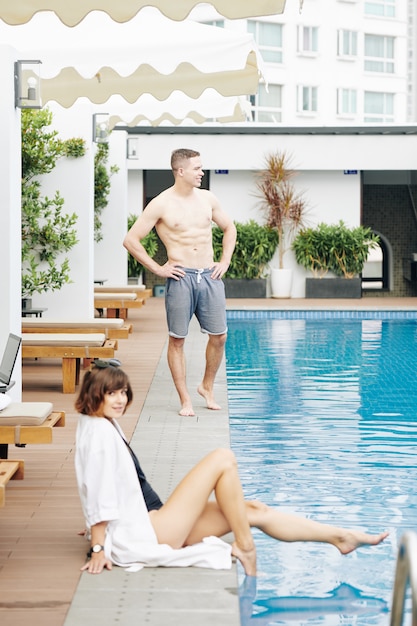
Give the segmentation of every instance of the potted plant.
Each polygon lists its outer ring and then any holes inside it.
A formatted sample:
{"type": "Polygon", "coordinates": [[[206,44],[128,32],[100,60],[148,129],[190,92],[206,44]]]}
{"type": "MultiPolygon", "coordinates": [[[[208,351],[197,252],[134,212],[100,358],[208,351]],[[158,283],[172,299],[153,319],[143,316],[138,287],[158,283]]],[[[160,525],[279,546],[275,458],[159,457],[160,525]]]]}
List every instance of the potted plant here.
{"type": "MultiPolygon", "coordinates": [[[[251,220],[246,223],[235,222],[237,233],[237,241],[230,265],[224,277],[227,298],[253,298],[266,297],[266,287],[265,268],[272,259],[278,244],[278,234],[276,230],[265,225],[260,225],[255,220],[251,220]]],[[[214,257],[218,261],[222,252],[222,245],[223,231],[215,225],[212,232],[214,257]]]]}
{"type": "Polygon", "coordinates": [[[63,210],[64,200],[57,191],[53,198],[42,197],[40,176],[47,174],[54,168],[58,159],[64,157],[77,158],[85,154],[85,141],[79,137],[63,141],[58,138],[58,132],[46,129],[52,122],[52,114],[48,109],[32,110],[23,110],[21,115],[22,138],[22,184],[21,188],[22,204],[21,230],[22,236],[22,308],[31,308],[30,298],[33,294],[57,290],[70,281],[70,273],[69,260],[61,256],[77,244],[76,213],[65,214],[63,210]]]}
{"type": "Polygon", "coordinates": [[[332,225],[321,223],[315,227],[301,230],[294,239],[292,245],[297,262],[305,268],[311,271],[314,277],[306,279],[306,297],[324,298],[329,297],[361,297],[361,274],[370,251],[378,245],[379,237],[373,233],[369,227],[359,226],[350,228],[342,220],[337,224],[332,225]],[[332,280],[316,280],[326,277],[330,271],[332,280]]]}
{"type": "Polygon", "coordinates": [[[284,254],[290,249],[293,238],[298,230],[305,226],[305,216],[307,209],[303,194],[296,191],[291,180],[295,173],[290,167],[290,159],[285,151],[272,153],[266,156],[265,169],[258,172],[256,181],[257,195],[261,201],[261,208],[266,214],[266,220],[267,226],[276,230],[278,234],[279,243],[278,250],[278,268],[271,268],[271,285],[272,297],[291,297],[292,270],[284,268],[284,254]]]}
{"type": "MultiPolygon", "coordinates": [[[[128,282],[132,284],[138,284],[143,277],[144,267],[128,252],[128,282]]],[[[140,241],[149,255],[153,258],[157,253],[158,249],[158,238],[155,231],[151,230],[145,238],[140,241]]],[[[128,229],[130,229],[136,221],[138,216],[131,213],[128,217],[128,229]]]]}

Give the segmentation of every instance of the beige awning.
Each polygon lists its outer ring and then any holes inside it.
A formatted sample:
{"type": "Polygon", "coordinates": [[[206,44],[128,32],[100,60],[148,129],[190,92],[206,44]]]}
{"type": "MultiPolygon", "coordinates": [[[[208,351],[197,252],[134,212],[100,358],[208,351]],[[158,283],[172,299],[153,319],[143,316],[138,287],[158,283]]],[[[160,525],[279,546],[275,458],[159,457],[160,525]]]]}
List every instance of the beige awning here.
{"type": "Polygon", "coordinates": [[[98,104],[104,103],[114,94],[120,94],[128,102],[135,102],[141,94],[150,93],[160,100],[165,100],[175,90],[180,90],[193,98],[198,98],[207,86],[213,87],[219,94],[227,96],[257,93],[259,78],[258,69],[255,53],[251,52],[248,56],[243,68],[225,71],[209,72],[202,72],[190,63],[182,63],[171,73],[167,75],[157,71],[151,65],[141,65],[131,75],[124,77],[110,67],[101,67],[93,77],[85,78],[74,68],[64,68],[56,77],[49,79],[41,79],[42,102],[55,101],[65,108],[70,108],[79,97],[86,97],[92,102],[98,104]]]}
{"type": "MultiPolygon", "coordinates": [[[[27,23],[39,11],[53,11],[63,23],[69,26],[75,26],[90,12],[96,10],[105,12],[114,20],[118,22],[126,22],[133,18],[142,8],[150,6],[158,8],[165,15],[171,19],[183,21],[196,5],[200,4],[200,0],[61,0],[0,0],[0,18],[7,23],[14,25],[27,23]]],[[[231,19],[281,14],[284,10],[286,0],[211,0],[210,4],[223,16],[231,19]]]]}
{"type": "Polygon", "coordinates": [[[252,35],[204,25],[193,21],[173,22],[154,9],[148,8],[125,24],[116,23],[103,13],[95,12],[90,14],[75,28],[67,28],[50,13],[38,14],[27,24],[16,26],[0,25],[0,40],[11,45],[22,52],[22,58],[41,59],[41,91],[43,104],[53,100],[68,108],[81,96],[97,104],[105,103],[113,94],[120,94],[127,102],[132,103],[145,93],[149,93],[159,100],[165,100],[175,90],[183,92],[193,98],[197,98],[209,87],[224,96],[230,96],[257,93],[262,61],[252,35]]]}
{"type": "Polygon", "coordinates": [[[249,120],[251,113],[251,109],[249,101],[243,97],[236,96],[228,97],[222,96],[212,89],[206,89],[199,98],[194,99],[178,91],[173,92],[166,100],[160,101],[149,94],[145,94],[132,104],[128,104],[119,96],[112,96],[107,103],[94,109],[97,113],[106,112],[109,116],[109,125],[111,129],[116,125],[120,125],[132,127],[139,125],[156,126],[162,125],[199,124],[210,122],[228,123],[233,122],[243,122],[249,120]]]}

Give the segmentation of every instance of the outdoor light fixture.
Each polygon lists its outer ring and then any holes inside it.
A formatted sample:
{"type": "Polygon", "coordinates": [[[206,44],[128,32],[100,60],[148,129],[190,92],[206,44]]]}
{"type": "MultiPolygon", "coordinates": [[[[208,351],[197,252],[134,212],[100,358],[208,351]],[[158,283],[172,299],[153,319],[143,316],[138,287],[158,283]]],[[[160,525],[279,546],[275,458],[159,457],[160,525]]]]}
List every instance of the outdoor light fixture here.
{"type": "Polygon", "coordinates": [[[93,143],[108,143],[108,138],[110,133],[109,122],[109,113],[97,113],[93,115],[93,143]]]}
{"type": "Polygon", "coordinates": [[[14,64],[15,98],[15,108],[28,109],[42,109],[40,89],[40,66],[42,62],[39,60],[17,60],[14,64]]]}
{"type": "Polygon", "coordinates": [[[127,158],[130,159],[138,159],[138,138],[136,137],[129,137],[127,140],[127,158]]]}

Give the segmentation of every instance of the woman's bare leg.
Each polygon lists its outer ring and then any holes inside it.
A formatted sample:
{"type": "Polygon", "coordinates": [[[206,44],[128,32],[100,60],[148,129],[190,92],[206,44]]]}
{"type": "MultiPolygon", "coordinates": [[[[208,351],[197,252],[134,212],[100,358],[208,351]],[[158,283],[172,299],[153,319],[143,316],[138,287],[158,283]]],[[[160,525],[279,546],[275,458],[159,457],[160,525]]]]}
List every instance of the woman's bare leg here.
{"type": "MultiPolygon", "coordinates": [[[[275,539],[287,542],[321,542],[333,545],[343,554],[348,554],[363,545],[376,545],[385,539],[388,533],[384,532],[377,535],[373,535],[352,529],[346,529],[318,522],[292,514],[285,513],[257,501],[246,501],[247,516],[250,526],[258,528],[275,539]]],[[[187,540],[190,545],[199,541],[204,537],[204,530],[207,524],[212,528],[216,528],[219,536],[225,534],[231,530],[221,511],[214,502],[210,502],[200,518],[196,523],[187,540]]]]}
{"type": "Polygon", "coordinates": [[[235,540],[232,547],[232,552],[241,562],[247,575],[256,575],[256,553],[247,515],[247,509],[239,477],[235,456],[229,449],[219,449],[209,454],[196,465],[178,485],[163,507],[157,511],[151,511],[150,517],[159,542],[178,548],[190,543],[189,538],[198,520],[201,536],[198,540],[205,536],[225,534],[229,529],[233,532],[235,540]],[[208,498],[214,489],[219,514],[207,515],[208,498]]]}
{"type": "Polygon", "coordinates": [[[282,512],[257,501],[247,502],[247,514],[250,525],[258,528],[272,537],[287,542],[306,541],[328,543],[335,546],[343,554],[348,554],[363,545],[377,545],[387,537],[389,533],[385,532],[375,535],[368,534],[354,529],[347,529],[322,523],[296,515],[282,512]]]}

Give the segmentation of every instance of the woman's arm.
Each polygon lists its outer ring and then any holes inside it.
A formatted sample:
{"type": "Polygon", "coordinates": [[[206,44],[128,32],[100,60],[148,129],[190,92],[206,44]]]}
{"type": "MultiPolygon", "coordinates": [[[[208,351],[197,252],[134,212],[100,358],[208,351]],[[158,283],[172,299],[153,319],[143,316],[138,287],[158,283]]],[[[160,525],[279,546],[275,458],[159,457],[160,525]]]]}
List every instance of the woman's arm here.
{"type": "Polygon", "coordinates": [[[104,544],[107,524],[107,520],[96,524],[91,527],[91,548],[89,552],[89,559],[81,569],[81,571],[87,571],[92,574],[99,574],[105,569],[112,570],[112,564],[110,559],[106,558],[104,551],[104,544]]]}

